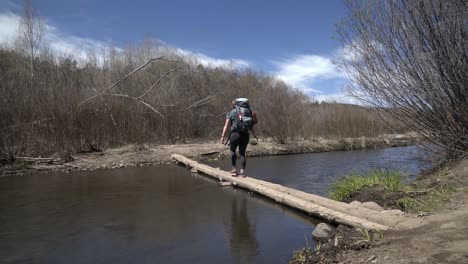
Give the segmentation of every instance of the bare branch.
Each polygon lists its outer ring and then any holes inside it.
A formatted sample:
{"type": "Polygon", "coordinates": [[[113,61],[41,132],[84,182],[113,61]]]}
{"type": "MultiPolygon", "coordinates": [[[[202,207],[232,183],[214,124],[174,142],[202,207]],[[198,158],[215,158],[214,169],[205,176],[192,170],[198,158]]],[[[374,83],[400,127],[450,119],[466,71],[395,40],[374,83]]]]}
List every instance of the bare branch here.
{"type": "Polygon", "coordinates": [[[123,94],[106,94],[103,96],[111,96],[125,98],[129,99],[134,100],[142,104],[150,109],[164,119],[168,119],[157,110],[152,106],[143,100],[123,94]]]}
{"type": "Polygon", "coordinates": [[[428,141],[443,147],[448,159],[456,159],[468,151],[468,91],[465,84],[468,79],[468,56],[467,51],[468,34],[466,24],[468,10],[464,1],[421,0],[409,1],[402,0],[386,1],[348,1],[348,16],[338,27],[337,31],[343,46],[351,52],[338,61],[354,78],[353,88],[357,99],[365,101],[370,105],[384,109],[403,124],[422,135],[428,141]]]}
{"type": "Polygon", "coordinates": [[[23,14],[21,18],[18,30],[18,39],[20,44],[26,53],[29,57],[30,63],[30,73],[32,78],[34,75],[34,60],[36,56],[38,50],[43,38],[45,30],[45,23],[44,19],[40,16],[38,12],[32,5],[31,0],[25,0],[23,8],[23,14]]]}
{"type": "MultiPolygon", "coordinates": [[[[102,100],[103,104],[104,103],[107,110],[110,115],[112,121],[115,127],[117,124],[111,111],[110,107],[107,102],[104,98],[102,94],[100,96],[102,100]]],[[[95,94],[99,94],[97,90],[93,87],[92,86],[93,90],[97,93],[95,94]]]]}
{"type": "MultiPolygon", "coordinates": [[[[176,61],[166,59],[163,57],[157,57],[159,58],[154,58],[147,61],[137,68],[108,87],[102,92],[88,98],[79,103],[77,107],[77,110],[83,105],[96,98],[106,94],[107,93],[112,89],[116,87],[122,83],[131,76],[139,71],[151,63],[158,60],[162,60],[167,61],[174,62],[176,61]]],[[[154,88],[154,86],[158,84],[160,80],[168,74],[183,66],[180,66],[164,74],[148,91],[144,93],[142,97],[145,95],[154,88]]]]}
{"type": "Polygon", "coordinates": [[[166,76],[172,72],[173,72],[185,66],[186,65],[181,65],[177,67],[170,70],[166,72],[162,75],[161,76],[151,87],[140,96],[137,98],[140,99],[147,95],[153,88],[159,84],[162,79],[166,77],[166,76]]]}
{"type": "Polygon", "coordinates": [[[181,111],[185,111],[194,108],[211,103],[215,98],[215,96],[209,96],[196,102],[185,108],[180,110],[181,111]]]}

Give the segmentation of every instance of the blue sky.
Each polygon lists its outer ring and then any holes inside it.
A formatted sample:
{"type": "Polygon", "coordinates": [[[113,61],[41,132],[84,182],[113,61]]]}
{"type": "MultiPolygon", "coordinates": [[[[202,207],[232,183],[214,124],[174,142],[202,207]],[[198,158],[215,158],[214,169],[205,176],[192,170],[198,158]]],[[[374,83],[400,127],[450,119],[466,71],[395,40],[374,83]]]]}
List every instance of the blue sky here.
{"type": "MultiPolygon", "coordinates": [[[[243,67],[247,66],[260,71],[277,75],[294,86],[319,99],[345,99],[341,91],[346,82],[346,75],[332,64],[331,60],[340,50],[338,41],[332,38],[334,31],[334,26],[344,14],[344,5],[342,0],[316,1],[306,0],[284,1],[246,0],[226,1],[222,0],[174,0],[170,1],[142,0],[120,0],[106,1],[84,0],[77,1],[65,0],[31,0],[34,6],[47,21],[49,38],[58,49],[72,49],[85,43],[90,46],[103,47],[110,45],[122,47],[129,43],[138,43],[147,37],[157,38],[168,45],[189,54],[195,55],[207,64],[211,63],[215,65],[231,62],[243,67]]],[[[19,20],[22,2],[18,0],[1,0],[0,5],[0,41],[11,38],[19,20]]]]}

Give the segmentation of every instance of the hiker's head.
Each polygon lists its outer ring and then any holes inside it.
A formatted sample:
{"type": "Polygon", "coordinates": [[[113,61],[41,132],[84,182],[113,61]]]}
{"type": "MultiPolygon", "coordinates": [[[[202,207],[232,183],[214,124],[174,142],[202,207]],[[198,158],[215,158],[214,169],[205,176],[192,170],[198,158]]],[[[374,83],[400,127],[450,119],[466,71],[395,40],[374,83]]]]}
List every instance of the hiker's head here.
{"type": "Polygon", "coordinates": [[[232,100],[231,103],[231,107],[234,108],[235,102],[235,100],[232,100]]]}

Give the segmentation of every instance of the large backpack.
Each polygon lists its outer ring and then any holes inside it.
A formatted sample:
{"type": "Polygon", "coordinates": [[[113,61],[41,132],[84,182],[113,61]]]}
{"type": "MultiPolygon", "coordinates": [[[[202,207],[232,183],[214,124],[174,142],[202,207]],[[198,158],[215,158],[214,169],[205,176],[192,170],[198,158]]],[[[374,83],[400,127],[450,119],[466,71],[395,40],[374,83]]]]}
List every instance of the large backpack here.
{"type": "Polygon", "coordinates": [[[235,120],[233,126],[233,131],[238,132],[245,133],[253,127],[256,122],[254,121],[254,117],[249,104],[248,99],[244,98],[239,98],[234,101],[234,106],[236,111],[236,115],[235,120]]]}

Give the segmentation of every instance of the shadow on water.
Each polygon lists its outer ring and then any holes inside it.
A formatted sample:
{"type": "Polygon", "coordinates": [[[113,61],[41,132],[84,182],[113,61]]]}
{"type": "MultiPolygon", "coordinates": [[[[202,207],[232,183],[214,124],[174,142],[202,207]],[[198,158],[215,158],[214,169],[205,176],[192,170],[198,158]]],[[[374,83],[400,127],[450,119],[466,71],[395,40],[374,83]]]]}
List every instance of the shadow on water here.
{"type": "Polygon", "coordinates": [[[259,247],[258,242],[255,236],[255,227],[249,220],[246,203],[247,203],[246,198],[242,198],[240,201],[236,200],[232,200],[230,218],[224,220],[224,232],[226,240],[229,242],[231,254],[235,262],[240,263],[252,263],[252,257],[257,256],[259,247]]]}

